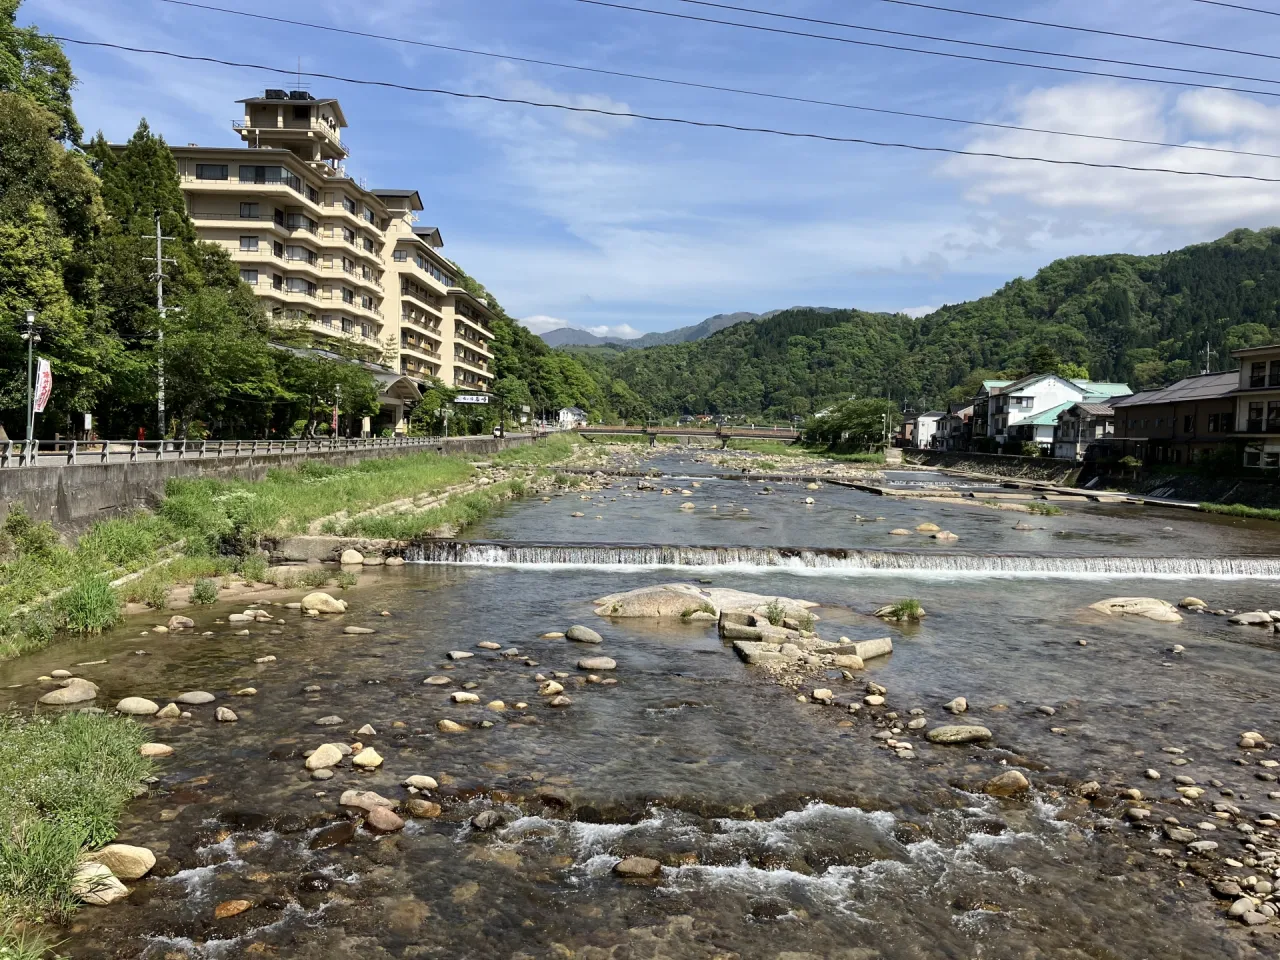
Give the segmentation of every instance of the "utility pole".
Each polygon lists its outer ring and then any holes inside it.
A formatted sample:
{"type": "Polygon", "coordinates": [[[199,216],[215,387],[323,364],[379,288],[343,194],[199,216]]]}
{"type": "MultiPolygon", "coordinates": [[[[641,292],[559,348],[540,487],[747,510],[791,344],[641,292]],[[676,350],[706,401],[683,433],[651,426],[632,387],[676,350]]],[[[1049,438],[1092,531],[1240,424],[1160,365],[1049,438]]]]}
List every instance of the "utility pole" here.
{"type": "Polygon", "coordinates": [[[26,431],[23,452],[23,459],[28,463],[33,463],[31,447],[34,431],[33,386],[33,350],[34,344],[40,342],[40,336],[35,331],[35,324],[36,314],[34,310],[27,310],[25,314],[25,330],[21,337],[27,342],[28,350],[28,366],[26,382],[26,431]]]}
{"type": "Polygon", "coordinates": [[[1206,375],[1210,373],[1210,356],[1216,356],[1216,352],[1211,350],[1208,341],[1206,340],[1204,351],[1205,359],[1202,374],[1206,375]]]}
{"type": "MultiPolygon", "coordinates": [[[[160,323],[157,333],[157,345],[162,348],[164,339],[164,327],[167,311],[164,301],[164,263],[177,263],[176,259],[163,257],[163,243],[176,238],[163,236],[160,212],[155,212],[155,236],[143,236],[143,239],[156,239],[156,255],[143,259],[154,260],[156,268],[151,278],[157,282],[157,307],[160,318],[160,323]]],[[[162,353],[157,354],[157,373],[158,379],[157,404],[159,439],[163,441],[166,431],[164,363],[162,353]]]]}

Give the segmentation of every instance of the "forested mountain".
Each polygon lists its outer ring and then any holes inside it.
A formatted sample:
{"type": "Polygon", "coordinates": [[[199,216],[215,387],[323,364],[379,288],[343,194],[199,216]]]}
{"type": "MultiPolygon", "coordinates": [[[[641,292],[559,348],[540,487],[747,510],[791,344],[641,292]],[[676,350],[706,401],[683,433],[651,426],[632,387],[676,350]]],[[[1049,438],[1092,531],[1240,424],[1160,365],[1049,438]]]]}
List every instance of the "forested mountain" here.
{"type": "MultiPolygon", "coordinates": [[[[648,333],[638,338],[602,337],[572,327],[561,327],[541,335],[542,339],[551,347],[586,346],[614,346],[626,348],[642,348],[698,341],[729,327],[751,320],[766,319],[785,311],[775,310],[761,314],[739,312],[715,315],[697,324],[666,331],[648,333]]],[[[807,309],[819,312],[833,312],[836,308],[825,307],[805,308],[796,307],[792,310],[807,309]]]]}
{"type": "Polygon", "coordinates": [[[1137,390],[1167,383],[1202,368],[1207,343],[1215,369],[1231,369],[1230,350],[1280,340],[1280,227],[1260,231],[1236,230],[1219,240],[1153,256],[1114,255],[1073,257],[1053,262],[1030,279],[1019,278],[981,300],[943,307],[924,318],[849,310],[828,312],[801,307],[735,326],[697,342],[641,350],[580,352],[606,394],[635,394],[650,414],[718,412],[777,417],[808,414],[833,400],[856,395],[888,395],[921,409],[972,395],[981,378],[1057,369],[1098,379],[1128,382],[1137,390]]]}

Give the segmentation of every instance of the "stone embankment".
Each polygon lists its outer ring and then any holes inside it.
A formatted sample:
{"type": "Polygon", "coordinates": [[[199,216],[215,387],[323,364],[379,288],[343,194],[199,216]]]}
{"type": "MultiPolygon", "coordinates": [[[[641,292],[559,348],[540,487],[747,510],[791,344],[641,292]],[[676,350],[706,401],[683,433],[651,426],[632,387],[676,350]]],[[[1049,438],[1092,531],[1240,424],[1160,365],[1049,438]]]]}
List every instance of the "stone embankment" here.
{"type": "Polygon", "coordinates": [[[921,450],[906,450],[904,454],[904,462],[909,465],[920,465],[991,477],[1041,481],[1067,486],[1075,484],[1083,465],[1074,461],[1049,458],[1027,457],[972,453],[961,453],[921,450]]]}

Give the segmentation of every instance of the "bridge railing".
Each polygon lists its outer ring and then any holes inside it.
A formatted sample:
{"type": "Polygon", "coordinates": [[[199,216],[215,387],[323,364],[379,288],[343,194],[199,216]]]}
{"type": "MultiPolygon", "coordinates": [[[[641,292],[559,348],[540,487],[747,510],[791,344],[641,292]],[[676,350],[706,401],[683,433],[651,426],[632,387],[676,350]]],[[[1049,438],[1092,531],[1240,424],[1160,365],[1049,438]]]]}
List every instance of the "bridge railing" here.
{"type": "MultiPolygon", "coordinates": [[[[43,441],[0,441],[0,469],[30,466],[54,466],[128,462],[133,463],[173,460],[215,459],[246,456],[255,457],[366,450],[436,448],[445,440],[439,437],[392,437],[388,438],[325,438],[278,440],[224,440],[81,441],[71,440],[43,441]]],[[[506,434],[508,440],[526,436],[522,434],[506,434]]]]}

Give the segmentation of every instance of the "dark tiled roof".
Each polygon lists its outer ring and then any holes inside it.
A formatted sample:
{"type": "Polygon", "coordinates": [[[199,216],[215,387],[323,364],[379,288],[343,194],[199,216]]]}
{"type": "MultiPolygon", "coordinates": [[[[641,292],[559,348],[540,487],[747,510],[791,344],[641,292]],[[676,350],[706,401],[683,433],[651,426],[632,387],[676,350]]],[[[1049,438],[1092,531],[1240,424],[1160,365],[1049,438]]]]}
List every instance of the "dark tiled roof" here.
{"type": "Polygon", "coordinates": [[[1189,377],[1161,389],[1142,392],[1114,400],[1111,405],[1115,408],[1196,400],[1225,398],[1235,390],[1239,382],[1239,371],[1228,372],[1189,377]]]}

